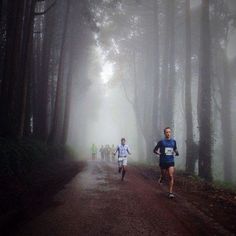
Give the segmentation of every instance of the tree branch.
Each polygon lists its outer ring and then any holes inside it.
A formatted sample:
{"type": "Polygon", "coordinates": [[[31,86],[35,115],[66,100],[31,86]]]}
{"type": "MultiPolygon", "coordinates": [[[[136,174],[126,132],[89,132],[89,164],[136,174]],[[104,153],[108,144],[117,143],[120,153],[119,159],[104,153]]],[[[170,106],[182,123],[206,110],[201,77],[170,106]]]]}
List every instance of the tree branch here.
{"type": "Polygon", "coordinates": [[[133,106],[134,106],[134,103],[128,95],[125,84],[122,79],[122,86],[124,90],[125,96],[128,102],[133,106]]]}
{"type": "Polygon", "coordinates": [[[35,14],[33,15],[38,16],[43,15],[50,11],[56,4],[57,2],[57,0],[55,0],[45,11],[41,12],[35,12],[35,14]]]}
{"type": "Polygon", "coordinates": [[[215,105],[218,112],[221,113],[222,111],[222,110],[217,101],[215,96],[211,96],[213,97],[214,105],[215,105]]]}

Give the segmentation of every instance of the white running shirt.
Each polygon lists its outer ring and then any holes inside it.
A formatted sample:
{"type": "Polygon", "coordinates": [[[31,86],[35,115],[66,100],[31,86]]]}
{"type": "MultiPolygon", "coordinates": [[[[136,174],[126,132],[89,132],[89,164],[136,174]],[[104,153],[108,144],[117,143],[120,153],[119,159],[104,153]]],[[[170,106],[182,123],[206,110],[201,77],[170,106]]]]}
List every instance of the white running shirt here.
{"type": "Polygon", "coordinates": [[[118,152],[118,157],[124,157],[128,156],[129,152],[130,154],[129,146],[125,144],[126,145],[119,144],[116,149],[115,153],[118,152]]]}

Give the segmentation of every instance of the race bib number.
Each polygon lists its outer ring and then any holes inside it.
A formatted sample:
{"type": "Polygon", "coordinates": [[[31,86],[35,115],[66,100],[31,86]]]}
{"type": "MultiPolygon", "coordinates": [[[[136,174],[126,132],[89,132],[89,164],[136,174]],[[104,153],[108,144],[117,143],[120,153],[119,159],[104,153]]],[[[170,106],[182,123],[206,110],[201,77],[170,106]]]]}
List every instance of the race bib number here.
{"type": "Polygon", "coordinates": [[[173,155],[173,148],[167,147],[165,149],[165,155],[170,156],[168,155],[173,155]]]}

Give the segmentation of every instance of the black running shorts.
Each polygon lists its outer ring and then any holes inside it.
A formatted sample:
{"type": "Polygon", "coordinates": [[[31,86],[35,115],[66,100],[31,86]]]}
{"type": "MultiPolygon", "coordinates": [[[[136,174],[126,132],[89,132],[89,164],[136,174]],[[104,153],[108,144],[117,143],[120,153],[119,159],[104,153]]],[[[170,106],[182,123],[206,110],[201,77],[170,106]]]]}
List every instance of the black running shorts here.
{"type": "Polygon", "coordinates": [[[159,165],[161,169],[168,169],[170,167],[174,167],[175,165],[175,163],[174,162],[171,162],[167,163],[160,163],[159,165]]]}

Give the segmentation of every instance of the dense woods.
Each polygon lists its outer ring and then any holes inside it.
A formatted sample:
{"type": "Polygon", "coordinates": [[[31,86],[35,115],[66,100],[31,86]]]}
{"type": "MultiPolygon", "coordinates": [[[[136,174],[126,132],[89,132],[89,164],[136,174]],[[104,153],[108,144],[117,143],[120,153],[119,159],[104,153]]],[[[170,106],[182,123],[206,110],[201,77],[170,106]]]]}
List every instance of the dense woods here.
{"type": "MultiPolygon", "coordinates": [[[[94,46],[105,52],[105,60],[114,63],[114,78],[106,83],[111,89],[119,85],[127,101],[131,106],[135,114],[139,138],[144,140],[145,157],[140,157],[150,161],[154,144],[162,136],[163,127],[171,126],[178,139],[183,156],[181,165],[187,172],[194,173],[210,181],[217,176],[227,181],[236,181],[235,169],[236,161],[234,157],[236,136],[234,135],[236,128],[233,124],[236,115],[233,109],[236,103],[235,90],[236,86],[235,73],[236,54],[233,54],[236,41],[232,39],[236,25],[236,10],[234,1],[226,0],[204,0],[200,1],[180,0],[131,0],[127,1],[117,0],[80,0],[29,0],[15,1],[1,0],[0,5],[0,76],[0,138],[20,140],[26,138],[35,139],[49,145],[63,145],[67,143],[69,134],[73,132],[72,114],[74,101],[81,101],[84,94],[89,88],[92,82],[89,78],[91,60],[95,60],[94,46]]],[[[79,125],[84,120],[83,111],[81,111],[79,125]]],[[[81,125],[79,132],[84,135],[85,126],[81,125]]],[[[99,76],[99,66],[95,71],[94,77],[99,76]]]]}

